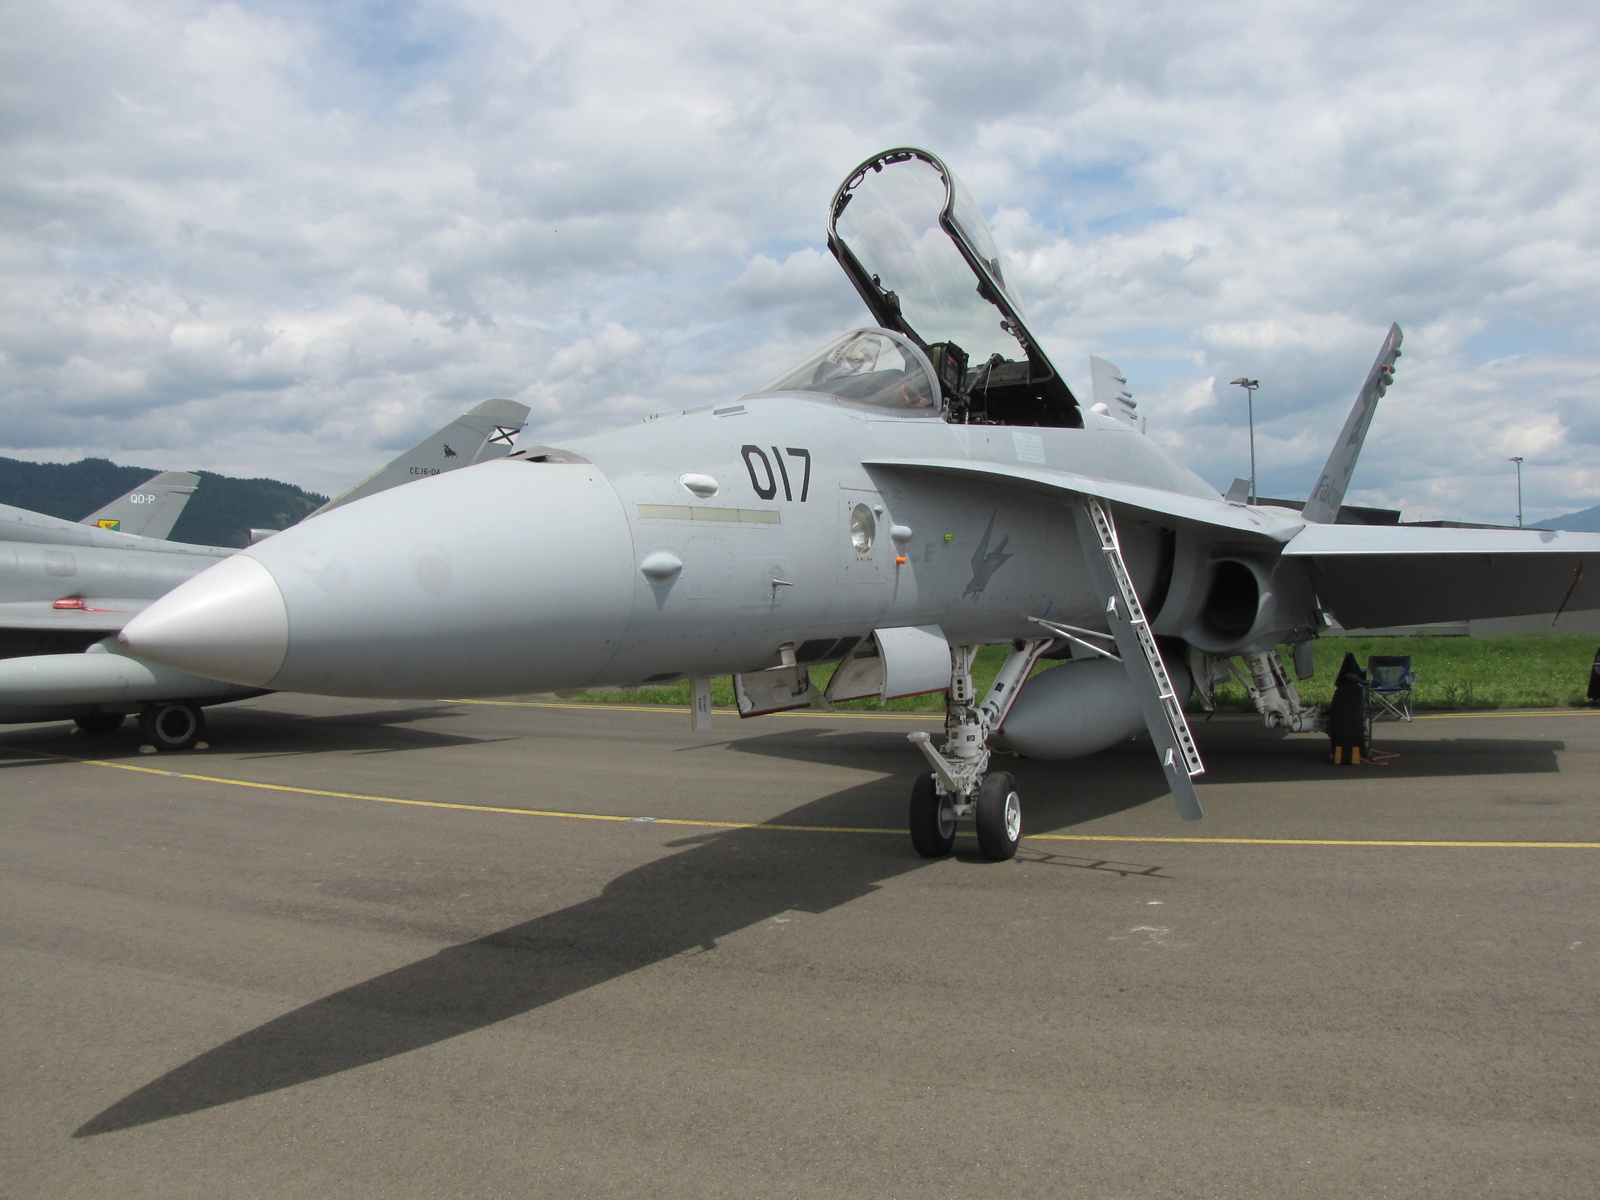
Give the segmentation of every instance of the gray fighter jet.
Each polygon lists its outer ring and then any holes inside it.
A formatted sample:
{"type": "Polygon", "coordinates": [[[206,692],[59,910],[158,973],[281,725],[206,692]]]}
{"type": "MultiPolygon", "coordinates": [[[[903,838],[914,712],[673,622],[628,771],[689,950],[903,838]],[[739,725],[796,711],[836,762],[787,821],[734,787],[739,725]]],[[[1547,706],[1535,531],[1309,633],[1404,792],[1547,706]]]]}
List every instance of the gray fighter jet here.
{"type": "MultiPolygon", "coordinates": [[[[187,472],[165,472],[79,523],[0,505],[0,723],[72,719],[88,731],[117,729],[128,712],[142,712],[148,742],[164,749],[193,744],[203,732],[202,705],[259,694],[264,690],[202,677],[128,656],[112,638],[135,613],[175,586],[238,551],[233,548],[191,545],[164,540],[199,478],[187,472]]],[[[525,404],[493,398],[479,404],[310,516],[327,512],[355,498],[509,454],[529,412],[525,404]]],[[[278,532],[254,529],[253,540],[278,532]]]]}
{"type": "Polygon", "coordinates": [[[948,694],[943,736],[911,735],[928,763],[910,797],[911,840],[923,855],[948,854],[959,821],[974,820],[982,852],[997,860],[1015,853],[1023,814],[1011,775],[989,767],[991,735],[1039,758],[1087,754],[1145,727],[1184,818],[1202,815],[1193,780],[1203,770],[1181,703],[1193,687],[1204,695],[1236,659],[1267,721],[1285,729],[1317,729],[1321,715],[1302,703],[1275,647],[1293,645],[1297,665],[1331,613],[1347,626],[1443,620],[1600,606],[1600,536],[1528,531],[1354,526],[1334,521],[1374,406],[1393,377],[1401,331],[1392,329],[1305,512],[1247,504],[1243,487],[1222,496],[1142,432],[1114,372],[1102,371],[1107,398],[1082,407],[1038,343],[975,202],[934,154],[904,147],[877,154],[853,171],[832,199],[827,242],[877,322],[846,334],[743,398],[662,415],[634,427],[520,451],[506,459],[358,501],[222,562],[153,604],[123,630],[122,643],[143,658],[246,686],[368,697],[484,696],[692,679],[696,724],[709,723],[709,676],[732,673],[742,715],[872,695],[948,694]],[[972,657],[984,643],[1011,648],[987,695],[973,691],[972,657]],[[1039,656],[1067,649],[1074,658],[1028,682],[1039,656]],[[814,688],[808,668],[838,662],[825,691],[814,688]]]}

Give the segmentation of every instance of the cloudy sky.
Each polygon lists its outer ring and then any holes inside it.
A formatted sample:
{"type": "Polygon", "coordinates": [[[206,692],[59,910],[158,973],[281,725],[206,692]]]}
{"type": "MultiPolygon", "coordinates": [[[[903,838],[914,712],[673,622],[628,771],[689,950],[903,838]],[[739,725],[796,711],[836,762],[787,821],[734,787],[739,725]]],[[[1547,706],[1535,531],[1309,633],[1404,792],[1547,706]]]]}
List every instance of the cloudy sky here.
{"type": "Polygon", "coordinates": [[[737,396],[866,315],[822,245],[826,201],[844,173],[874,150],[908,141],[942,153],[986,208],[1045,347],[1084,393],[1091,352],[1122,364],[1151,430],[1221,488],[1248,470],[1241,374],[1256,376],[1261,492],[1303,497],[1391,320],[1405,327],[1405,356],[1374,426],[1351,499],[1403,507],[1408,516],[1510,521],[1516,509],[1511,455],[1525,455],[1529,520],[1600,503],[1600,14],[1591,3],[1127,3],[952,2],[634,3],[4,0],[0,15],[0,455],[59,461],[97,453],[125,463],[273,476],[336,491],[469,404],[492,394],[528,402],[540,440],[617,426],[662,409],[737,396]]]}

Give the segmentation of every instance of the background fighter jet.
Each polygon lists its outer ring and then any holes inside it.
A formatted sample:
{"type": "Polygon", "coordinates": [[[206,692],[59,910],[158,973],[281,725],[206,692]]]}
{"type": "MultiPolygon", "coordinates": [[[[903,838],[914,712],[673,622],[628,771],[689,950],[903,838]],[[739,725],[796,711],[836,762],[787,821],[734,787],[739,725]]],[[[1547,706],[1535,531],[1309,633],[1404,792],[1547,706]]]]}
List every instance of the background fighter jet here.
{"type": "MultiPolygon", "coordinates": [[[[90,732],[116,729],[129,712],[142,711],[147,741],[163,749],[192,744],[204,733],[201,706],[261,693],[265,688],[240,686],[147,662],[126,654],[111,639],[131,617],[159,595],[237,551],[233,548],[199,546],[165,540],[199,478],[187,472],[165,472],[78,523],[0,505],[0,723],[71,719],[90,732]]],[[[327,512],[355,498],[508,454],[530,410],[505,398],[482,402],[313,514],[327,512]],[[446,440],[463,449],[443,454],[446,440]]],[[[276,533],[271,530],[252,530],[253,542],[276,533]]]]}
{"type": "Polygon", "coordinates": [[[76,523],[0,504],[0,658],[63,649],[77,650],[115,630],[146,601],[198,572],[232,550],[164,541],[200,482],[191,472],[164,471],[76,523]],[[133,600],[87,600],[85,595],[113,596],[125,593],[133,600]],[[121,552],[110,558],[100,551],[121,552]]]}
{"type": "Polygon", "coordinates": [[[863,697],[947,692],[944,736],[912,735],[929,766],[910,797],[911,839],[923,855],[948,853],[959,820],[973,819],[983,853],[1001,859],[1016,852],[1022,809],[1010,775],[988,769],[991,734],[1045,758],[1087,753],[1145,727],[1184,817],[1202,815],[1192,779],[1203,770],[1180,703],[1194,685],[1203,695],[1236,658],[1267,721],[1285,729],[1317,729],[1321,714],[1303,705],[1275,647],[1307,647],[1332,614],[1348,626],[1457,619],[1600,605],[1600,536],[1519,531],[1348,526],[1333,523],[1374,406],[1393,376],[1401,332],[1392,329],[1306,511],[1246,504],[1237,488],[1225,498],[1140,431],[1117,374],[1097,370],[1109,392],[1086,410],[1035,339],[975,202],[936,156],[905,147],[875,155],[849,175],[831,206],[827,242],[878,323],[840,338],[739,401],[694,408],[622,430],[543,447],[356,502],[226,559],[152,605],[123,630],[122,644],[153,661],[246,686],[377,697],[479,696],[692,678],[697,724],[709,718],[708,676],[732,672],[742,714],[863,697]],[[970,664],[983,643],[1009,644],[1011,652],[987,696],[974,694],[970,664]],[[1023,686],[1039,656],[1065,647],[1080,655],[1023,686]],[[840,661],[820,695],[807,668],[840,661]]]}

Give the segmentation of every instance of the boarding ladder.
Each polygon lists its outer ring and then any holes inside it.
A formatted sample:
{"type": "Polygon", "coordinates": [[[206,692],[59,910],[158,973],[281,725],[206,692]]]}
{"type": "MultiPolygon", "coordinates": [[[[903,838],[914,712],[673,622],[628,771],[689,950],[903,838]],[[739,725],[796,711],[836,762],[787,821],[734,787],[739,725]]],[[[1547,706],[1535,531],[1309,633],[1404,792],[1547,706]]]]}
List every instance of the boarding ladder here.
{"type": "Polygon", "coordinates": [[[1191,821],[1203,815],[1191,778],[1202,774],[1205,769],[1181,705],[1158,649],[1121,552],[1115,524],[1108,506],[1097,497],[1081,496],[1077,515],[1085,559],[1091,578],[1104,603],[1106,616],[1134,693],[1139,703],[1182,817],[1191,821]]]}

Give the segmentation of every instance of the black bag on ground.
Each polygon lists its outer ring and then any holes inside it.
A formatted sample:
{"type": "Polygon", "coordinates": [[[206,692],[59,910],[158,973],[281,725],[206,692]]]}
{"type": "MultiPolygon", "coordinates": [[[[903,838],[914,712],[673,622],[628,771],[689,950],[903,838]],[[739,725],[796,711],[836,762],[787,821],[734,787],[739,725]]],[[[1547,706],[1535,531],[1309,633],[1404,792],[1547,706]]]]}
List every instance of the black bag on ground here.
{"type": "Polygon", "coordinates": [[[1592,665],[1587,688],[1587,699],[1592,703],[1600,702],[1600,651],[1597,651],[1592,665]]]}
{"type": "Polygon", "coordinates": [[[1332,745],[1331,755],[1333,763],[1341,765],[1357,765],[1368,751],[1367,697],[1365,688],[1366,676],[1352,653],[1347,653],[1339,669],[1329,712],[1328,729],[1332,745]]]}

